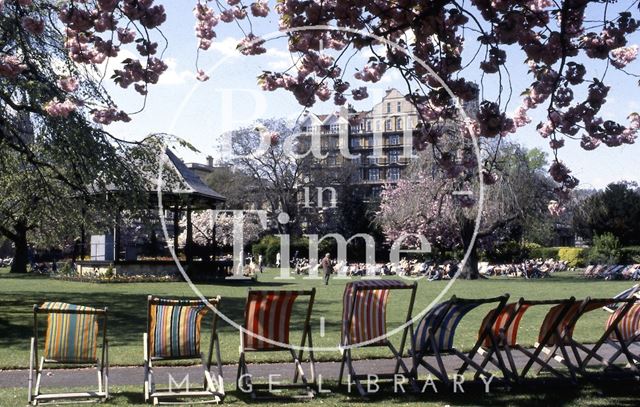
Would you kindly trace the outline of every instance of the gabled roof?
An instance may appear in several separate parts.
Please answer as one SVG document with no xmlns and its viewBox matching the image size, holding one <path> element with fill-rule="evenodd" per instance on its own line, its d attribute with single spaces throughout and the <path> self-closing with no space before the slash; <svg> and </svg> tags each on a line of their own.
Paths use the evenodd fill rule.
<svg viewBox="0 0 640 407">
<path fill-rule="evenodd" d="M 166 149 L 165 153 L 181 179 L 180 186 L 177 188 L 173 188 L 170 192 L 175 194 L 188 195 L 194 195 L 203 198 L 221 202 L 227 200 L 223 196 L 213 190 L 200 179 L 192 170 L 187 167 L 185 163 L 174 154 L 170 149 Z"/>
</svg>

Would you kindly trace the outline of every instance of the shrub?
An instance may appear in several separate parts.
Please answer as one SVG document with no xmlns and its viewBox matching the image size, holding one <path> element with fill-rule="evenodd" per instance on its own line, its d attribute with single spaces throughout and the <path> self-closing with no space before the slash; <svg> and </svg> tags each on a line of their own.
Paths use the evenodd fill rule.
<svg viewBox="0 0 640 407">
<path fill-rule="evenodd" d="M 539 258 L 546 259 L 559 259 L 559 247 L 533 247 L 529 249 L 528 257 L 531 259 L 535 259 Z"/>
<path fill-rule="evenodd" d="M 640 246 L 631 246 L 625 247 L 620 249 L 621 259 L 623 263 L 628 264 L 636 264 L 640 263 Z"/>
<path fill-rule="evenodd" d="M 584 266 L 585 261 L 585 250 L 581 248 L 571 247 L 560 247 L 558 251 L 558 259 L 563 261 L 567 261 L 569 267 L 580 267 Z"/>
<path fill-rule="evenodd" d="M 619 239 L 612 234 L 607 232 L 601 235 L 594 236 L 593 241 L 593 245 L 589 253 L 588 262 L 600 264 L 616 264 L 620 263 L 621 255 Z"/>
<path fill-rule="evenodd" d="M 527 256 L 528 250 L 517 242 L 514 242 L 504 242 L 496 245 L 491 249 L 486 251 L 484 256 L 486 260 L 492 263 L 513 263 L 520 262 Z"/>
</svg>

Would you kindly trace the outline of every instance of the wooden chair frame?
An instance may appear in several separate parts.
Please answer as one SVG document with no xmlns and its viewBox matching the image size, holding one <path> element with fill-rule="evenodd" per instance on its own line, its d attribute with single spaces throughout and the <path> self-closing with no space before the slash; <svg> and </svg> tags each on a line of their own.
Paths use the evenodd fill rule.
<svg viewBox="0 0 640 407">
<path fill-rule="evenodd" d="M 250 348 L 245 345 L 244 330 L 240 330 L 240 353 L 236 381 L 236 389 L 249 394 L 253 400 L 268 400 L 282 397 L 282 395 L 275 395 L 274 393 L 283 389 L 305 389 L 305 394 L 289 396 L 292 398 L 312 399 L 315 395 L 316 389 L 315 359 L 314 355 L 310 321 L 315 298 L 316 288 L 309 290 L 255 290 L 249 289 L 244 314 L 244 329 L 248 328 L 248 308 L 252 295 L 260 295 L 272 293 L 281 294 L 292 292 L 298 293 L 295 302 L 302 296 L 307 296 L 308 300 L 301 342 L 298 353 L 293 348 L 278 346 L 271 348 L 258 349 Z M 247 352 L 290 352 L 294 366 L 294 373 L 293 380 L 289 383 L 253 383 L 247 364 L 246 357 Z M 310 375 L 309 380 L 305 374 L 301 361 L 304 355 L 304 349 L 308 341 Z M 248 392 L 242 389 L 251 389 Z M 297 383 L 299 378 L 302 383 Z"/>
<path fill-rule="evenodd" d="M 552 300 L 534 301 L 521 298 L 515 303 L 513 303 L 513 310 L 506 318 L 505 322 L 498 330 L 498 347 L 486 350 L 481 347 L 479 353 L 484 354 L 485 358 L 481 366 L 491 363 L 497 365 L 494 355 L 498 356 L 503 350 L 509 365 L 506 374 L 511 381 L 516 382 L 521 382 L 532 367 L 534 363 L 540 366 L 538 373 L 544 368 L 557 377 L 565 379 L 565 375 L 560 372 L 549 364 L 550 358 L 546 360 L 542 359 L 541 356 L 554 334 L 559 336 L 558 326 L 571 305 L 575 302 L 575 298 L 571 298 L 562 300 Z M 562 306 L 557 316 L 551 323 L 549 328 L 540 342 L 536 342 L 532 351 L 516 343 L 510 344 L 506 336 L 513 323 L 517 323 L 516 331 L 520 328 L 520 321 L 524 314 L 531 306 L 547 305 Z M 513 355 L 513 351 L 518 351 L 528 357 L 529 359 L 520 372 L 518 372 Z M 508 309 L 509 305 L 505 305 L 504 309 Z M 495 327 L 492 328 L 495 334 Z M 518 332 L 515 332 L 516 338 Z"/>
<path fill-rule="evenodd" d="M 152 356 L 150 339 L 151 331 L 151 305 L 185 305 L 207 304 L 200 299 L 174 298 L 161 298 L 149 295 L 147 303 L 147 328 L 143 336 L 144 368 L 144 394 L 145 402 L 152 401 L 154 405 L 161 404 L 196 404 L 219 403 L 224 401 L 225 395 L 219 340 L 217 329 L 218 314 L 212 311 L 212 318 L 211 337 L 206 358 L 201 351 L 199 356 L 193 355 L 182 357 L 160 357 Z M 204 379 L 202 388 L 181 390 L 175 390 L 171 388 L 157 388 L 154 380 L 153 363 L 157 361 L 182 360 L 199 359 L 203 370 Z M 186 402 L 167 402 L 163 400 L 175 400 L 181 398 L 212 398 L 205 400 L 198 400 Z M 206 301 L 216 309 L 220 306 L 221 297 L 217 296 Z M 215 352 L 217 372 L 215 372 L 215 377 L 211 375 L 212 359 Z"/>
<path fill-rule="evenodd" d="M 498 338 L 490 328 L 493 324 L 489 324 L 486 329 L 481 329 L 478 339 L 470 352 L 466 354 L 453 347 L 449 349 L 440 349 L 435 339 L 443 324 L 445 318 L 453 307 L 462 304 L 476 304 L 472 309 L 485 304 L 497 303 L 493 319 L 497 317 L 508 300 L 509 293 L 498 297 L 483 299 L 465 299 L 454 296 L 446 302 L 438 304 L 442 309 L 438 310 L 433 323 L 426 327 L 429 351 L 422 349 L 417 352 L 416 333 L 412 331 L 412 350 L 411 354 L 413 362 L 412 375 L 417 380 L 418 368 L 422 366 L 444 383 L 449 384 L 449 380 L 442 356 L 447 354 L 457 356 L 463 363 L 456 373 L 463 374 L 470 367 L 475 370 L 474 378 L 476 379 L 480 376 L 491 377 L 490 373 L 486 371 L 486 361 L 489 356 L 485 356 L 483 362 L 479 364 L 473 360 L 474 356 L 480 353 L 481 346 L 485 339 L 489 339 L 492 349 L 498 349 Z M 499 352 L 497 356 L 498 361 L 496 364 L 505 377 L 509 374 L 505 365 Z M 426 362 L 425 356 L 433 356 L 436 360 L 437 368 Z M 456 325 L 450 335 L 455 338 Z"/>
<path fill-rule="evenodd" d="M 353 364 L 352 351 L 353 347 L 387 347 L 391 352 L 396 361 L 394 372 L 390 374 L 384 373 L 376 373 L 378 379 L 395 379 L 398 373 L 402 368 L 406 378 L 410 380 L 410 384 L 415 388 L 415 383 L 410 371 L 402 359 L 408 334 L 411 335 L 411 326 L 410 322 L 412 318 L 413 308 L 417 291 L 417 284 L 415 281 L 412 285 L 380 287 L 372 286 L 355 286 L 351 304 L 350 313 L 346 328 L 342 334 L 341 343 L 341 347 L 345 347 L 342 351 L 342 357 L 338 382 L 339 386 L 342 386 L 345 366 L 348 370 L 349 379 L 354 382 L 361 397 L 366 398 L 368 395 L 361 383 L 362 379 L 368 378 L 368 375 L 358 374 Z M 359 345 L 356 343 L 351 343 L 350 334 L 354 314 L 358 297 L 357 291 L 380 290 L 380 289 L 393 290 L 411 290 L 410 300 L 406 315 L 405 322 L 407 325 L 403 330 L 400 346 L 397 351 L 393 345 L 386 337 L 380 341 L 364 345 Z"/>
<path fill-rule="evenodd" d="M 630 349 L 634 343 L 640 341 L 640 328 L 634 334 L 625 340 L 621 341 L 619 336 L 617 341 L 608 340 L 607 343 L 615 349 L 614 354 L 606 361 L 605 365 L 612 364 L 624 353 L 628 360 L 630 367 L 634 368 L 634 364 L 640 363 L 640 354 L 637 355 L 632 353 Z M 635 285 L 624 291 L 614 297 L 616 299 L 632 298 L 633 297 L 640 299 L 640 284 L 635 284 Z M 611 314 L 615 313 L 617 307 L 607 306 L 602 308 Z M 629 351 L 625 353 L 625 349 Z M 631 361 L 629 358 L 631 356 Z"/>
<path fill-rule="evenodd" d="M 86 310 L 70 309 L 61 310 L 44 308 L 36 304 L 33 308 L 33 337 L 31 338 L 28 383 L 28 402 L 33 405 L 53 403 L 57 400 L 73 400 L 73 402 L 89 402 L 97 400 L 106 401 L 109 397 L 109 390 L 108 373 L 109 367 L 108 358 L 107 321 L 107 308 Z M 97 316 L 98 335 L 102 332 L 102 343 L 101 354 L 96 362 L 86 361 L 77 362 L 61 361 L 41 357 L 38 364 L 38 314 L 84 314 Z M 98 387 L 97 391 L 57 393 L 41 393 L 42 375 L 45 363 L 52 363 L 68 365 L 95 365 L 97 373 Z M 33 383 L 35 372 L 35 389 Z"/>
</svg>

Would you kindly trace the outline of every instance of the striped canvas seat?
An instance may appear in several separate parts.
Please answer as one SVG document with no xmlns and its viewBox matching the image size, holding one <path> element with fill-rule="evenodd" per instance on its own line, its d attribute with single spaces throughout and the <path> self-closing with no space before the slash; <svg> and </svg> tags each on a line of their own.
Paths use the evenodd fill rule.
<svg viewBox="0 0 640 407">
<path fill-rule="evenodd" d="M 40 310 L 46 310 L 48 317 L 44 353 L 45 359 L 63 363 L 97 363 L 98 324 L 96 314 L 84 313 L 69 313 L 64 311 L 97 311 L 93 308 L 59 302 L 46 302 L 39 307 Z"/>
<path fill-rule="evenodd" d="M 150 329 L 149 343 L 150 349 L 150 356 L 154 358 L 195 358 L 200 357 L 200 329 L 202 317 L 209 311 L 205 303 L 198 300 L 186 300 L 154 299 L 149 305 Z"/>
<path fill-rule="evenodd" d="M 414 334 L 416 350 L 420 352 L 428 353 L 433 351 L 431 342 L 429 340 L 429 327 L 430 329 L 438 351 L 445 352 L 452 349 L 456 329 L 462 319 L 466 314 L 482 304 L 471 302 L 457 303 L 454 301 L 447 301 L 437 305 L 424 316 L 419 323 Z"/>
<path fill-rule="evenodd" d="M 628 341 L 637 337 L 640 333 L 640 304 L 636 303 L 626 312 L 623 307 L 619 307 L 614 313 L 610 315 L 606 323 L 606 329 L 608 330 L 615 322 L 621 312 L 625 314 L 619 321 L 617 325 L 619 331 L 624 341 Z M 613 331 L 609 337 L 610 340 L 617 341 L 620 339 Z"/>
<path fill-rule="evenodd" d="M 572 304 L 568 309 L 557 326 L 557 328 L 554 327 L 554 322 L 565 307 L 562 305 L 558 305 L 551 308 L 545 317 L 539 333 L 538 342 L 542 343 L 550 330 L 555 330 L 546 343 L 549 347 L 560 343 L 559 332 L 563 337 L 566 343 L 572 339 L 578 316 L 606 306 L 611 303 L 611 299 L 601 299 L 599 300 L 589 300 L 585 303 L 577 302 Z"/>
<path fill-rule="evenodd" d="M 496 337 L 500 337 L 501 331 L 504 331 L 504 339 L 499 342 L 499 346 L 508 346 L 512 347 L 517 345 L 517 336 L 520 323 L 526 311 L 530 308 L 529 304 L 510 303 L 506 305 L 496 318 L 492 325 L 491 330 Z M 483 320 L 478 335 L 480 336 L 484 333 L 487 326 L 493 319 L 493 316 L 496 311 L 496 308 L 487 314 Z M 482 345 L 486 347 L 491 346 L 490 338 L 485 338 Z"/>
<path fill-rule="evenodd" d="M 366 343 L 373 341 L 378 344 L 386 344 L 386 307 L 391 289 L 403 288 L 411 288 L 413 287 L 397 280 L 362 280 L 346 284 L 343 296 L 343 307 L 341 337 L 341 345 Z M 348 331 L 348 337 L 344 334 Z"/>
<path fill-rule="evenodd" d="M 248 297 L 246 306 L 245 329 L 252 334 L 247 333 L 243 333 L 244 347 L 248 349 L 261 350 L 271 349 L 272 350 L 282 348 L 283 346 L 263 340 L 262 338 L 282 344 L 288 345 L 289 341 L 290 325 L 293 306 L 300 293 L 296 291 L 250 291 Z"/>
</svg>

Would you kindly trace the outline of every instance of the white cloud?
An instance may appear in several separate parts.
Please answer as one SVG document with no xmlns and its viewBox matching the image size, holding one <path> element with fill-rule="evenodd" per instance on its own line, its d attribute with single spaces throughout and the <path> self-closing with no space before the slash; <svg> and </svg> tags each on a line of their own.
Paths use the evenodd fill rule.
<svg viewBox="0 0 640 407">
<path fill-rule="evenodd" d="M 210 50 L 220 54 L 225 57 L 238 57 L 242 56 L 237 49 L 240 40 L 233 37 L 226 37 L 221 40 L 214 40 L 211 45 Z"/>
<path fill-rule="evenodd" d="M 163 61 L 167 64 L 167 70 L 161 75 L 159 80 L 158 85 L 180 85 L 185 83 L 191 79 L 195 77 L 194 73 L 188 70 L 183 70 L 179 71 L 177 68 L 177 62 L 175 58 L 167 58 Z"/>
</svg>

